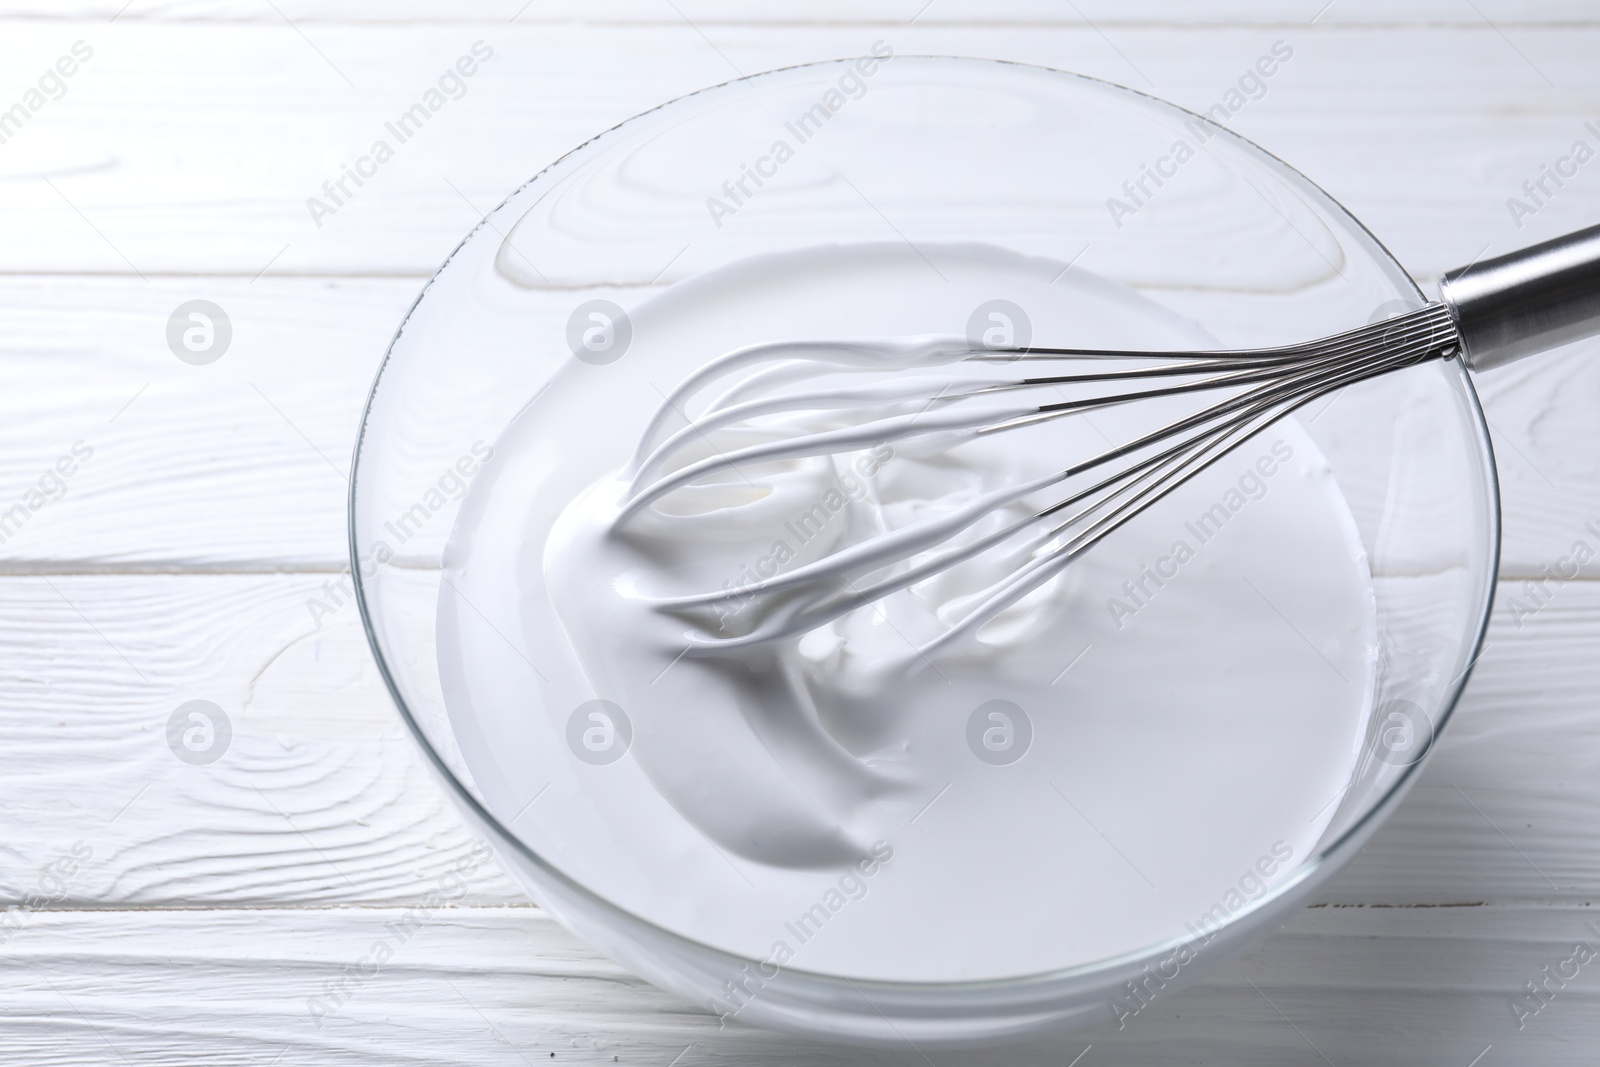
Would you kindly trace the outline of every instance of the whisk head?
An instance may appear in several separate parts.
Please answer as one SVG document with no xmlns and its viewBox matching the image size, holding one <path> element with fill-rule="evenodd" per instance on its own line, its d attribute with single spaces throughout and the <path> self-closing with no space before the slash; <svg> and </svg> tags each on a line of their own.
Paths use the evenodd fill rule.
<svg viewBox="0 0 1600 1067">
<path fill-rule="evenodd" d="M 1297 409 L 1358 381 L 1459 352 L 1459 338 L 1448 309 L 1437 302 L 1390 319 L 1313 341 L 1272 348 L 1205 351 L 1116 351 L 1037 347 L 993 352 L 952 337 L 772 343 L 738 350 L 708 364 L 669 392 L 647 427 L 625 475 L 627 487 L 611 531 L 624 537 L 643 512 L 677 495 L 740 481 L 759 486 L 769 464 L 913 443 L 924 450 L 947 448 L 1029 426 L 1131 404 L 1174 404 L 1192 395 L 1200 406 L 1055 471 L 983 493 L 938 514 L 855 538 L 825 557 L 746 582 L 656 599 L 653 605 L 695 625 L 691 654 L 753 648 L 805 633 L 902 590 L 913 588 L 983 554 L 1004 552 L 1010 565 L 998 580 L 962 598 L 960 614 L 915 649 L 923 657 L 977 629 L 1045 583 L 1100 541 L 1266 428 Z M 993 520 L 1020 503 L 1027 505 L 1020 518 Z"/>
</svg>

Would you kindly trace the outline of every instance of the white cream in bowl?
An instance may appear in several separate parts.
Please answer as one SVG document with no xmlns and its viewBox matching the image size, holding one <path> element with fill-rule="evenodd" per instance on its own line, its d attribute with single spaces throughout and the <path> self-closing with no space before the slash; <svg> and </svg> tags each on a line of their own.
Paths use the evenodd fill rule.
<svg viewBox="0 0 1600 1067">
<path fill-rule="evenodd" d="M 863 528 L 894 529 L 997 488 L 1048 473 L 1125 436 L 1146 413 L 1100 412 L 945 450 L 915 441 L 770 465 L 747 483 L 730 482 L 664 497 L 619 536 L 611 529 L 638 436 L 667 391 L 707 360 L 744 345 L 781 339 L 961 333 L 972 309 L 999 296 L 1026 308 L 1036 343 L 1152 349 L 1208 347 L 1199 328 L 1111 281 L 981 246 L 940 248 L 938 272 L 905 245 L 816 249 L 753 261 L 678 284 L 631 309 L 632 345 L 615 364 L 570 363 L 501 436 L 462 509 L 446 553 L 438 635 L 444 695 L 463 754 L 492 810 L 542 856 L 608 900 L 670 930 L 765 964 L 870 980 L 955 981 L 1029 974 L 1111 958 L 1214 926 L 1310 856 L 1355 766 L 1372 696 L 1376 636 L 1371 581 L 1355 524 L 1317 447 L 1293 418 L 1267 431 L 1128 525 L 977 634 L 925 657 L 912 654 L 970 594 L 1016 562 L 989 557 L 789 641 L 727 657 L 695 653 L 697 624 L 653 606 L 659 595 L 742 584 L 820 558 Z"/>
</svg>

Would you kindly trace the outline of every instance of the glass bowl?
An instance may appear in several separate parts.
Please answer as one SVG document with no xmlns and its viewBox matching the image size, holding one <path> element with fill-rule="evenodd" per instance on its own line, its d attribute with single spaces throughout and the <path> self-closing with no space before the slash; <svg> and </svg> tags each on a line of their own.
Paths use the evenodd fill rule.
<svg viewBox="0 0 1600 1067">
<path fill-rule="evenodd" d="M 1267 886 L 1233 895 L 1204 933 L 1176 927 L 1139 950 L 1059 969 L 963 982 L 884 981 L 776 967 L 683 936 L 597 894 L 512 829 L 531 803 L 514 788 L 516 770 L 465 757 L 495 748 L 446 707 L 436 636 L 446 547 L 468 486 L 503 429 L 574 358 L 611 373 L 641 374 L 625 360 L 630 309 L 708 272 L 800 250 L 902 245 L 935 263 L 945 248 L 981 246 L 1096 273 L 1132 289 L 1230 347 L 1280 344 L 1331 334 L 1426 302 L 1409 276 L 1365 229 L 1319 188 L 1262 149 L 1183 109 L 1108 83 L 1030 65 L 940 57 L 891 57 L 881 43 L 876 56 L 803 66 L 743 78 L 666 104 L 593 138 L 516 191 L 466 238 L 429 283 L 401 326 L 374 383 L 359 432 L 350 502 L 350 546 L 357 597 L 371 647 L 401 714 L 468 821 L 496 846 L 501 861 L 543 908 L 619 963 L 660 986 L 723 1013 L 736 987 L 739 1020 L 854 1043 L 974 1044 L 1096 1021 L 1114 1021 L 1191 980 L 1300 907 L 1367 839 L 1403 796 L 1455 704 L 1484 636 L 1498 557 L 1499 515 L 1492 449 L 1471 380 L 1457 361 L 1436 362 L 1345 389 L 1296 415 L 1328 460 L 1353 516 L 1373 575 L 1379 651 L 1369 734 L 1320 844 Z M 962 307 L 927 332 L 963 332 L 969 309 Z"/>
</svg>

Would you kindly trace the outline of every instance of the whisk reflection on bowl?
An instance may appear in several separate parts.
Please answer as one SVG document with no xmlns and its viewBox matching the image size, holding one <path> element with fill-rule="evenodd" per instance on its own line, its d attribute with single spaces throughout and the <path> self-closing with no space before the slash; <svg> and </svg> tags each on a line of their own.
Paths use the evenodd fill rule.
<svg viewBox="0 0 1600 1067">
<path fill-rule="evenodd" d="M 1461 358 L 1477 371 L 1600 332 L 1600 226 L 1522 251 L 1448 273 L 1441 284 L 1441 300 L 1399 316 L 1313 341 L 1271 348 L 1195 352 L 1123 351 L 1037 347 L 994 352 L 953 337 L 775 342 L 737 350 L 706 365 L 670 392 L 645 430 L 626 476 L 630 482 L 612 529 L 621 533 L 642 510 L 689 486 L 715 484 L 764 463 L 844 453 L 915 439 L 943 447 L 1110 407 L 1221 393 L 1206 405 L 1052 473 L 984 494 L 936 516 L 856 541 L 821 559 L 740 586 L 658 599 L 654 606 L 700 625 L 690 652 L 728 651 L 795 637 L 1003 546 L 1017 565 L 979 592 L 964 598 L 959 616 L 917 650 L 922 657 L 972 632 L 1025 597 L 1116 530 L 1281 418 L 1348 385 L 1435 359 Z M 974 535 L 974 527 L 997 510 L 1037 495 L 1049 501 L 1020 519 Z M 806 388 L 820 377 L 888 372 L 889 380 Z M 756 441 L 720 449 L 711 435 L 734 430 Z M 713 385 L 736 378 L 690 418 L 689 407 Z M 823 429 L 796 429 L 784 420 L 803 415 L 826 420 Z M 1074 390 L 1063 399 L 1039 401 L 1038 391 Z M 685 453 L 710 448 L 712 455 L 685 460 Z"/>
</svg>

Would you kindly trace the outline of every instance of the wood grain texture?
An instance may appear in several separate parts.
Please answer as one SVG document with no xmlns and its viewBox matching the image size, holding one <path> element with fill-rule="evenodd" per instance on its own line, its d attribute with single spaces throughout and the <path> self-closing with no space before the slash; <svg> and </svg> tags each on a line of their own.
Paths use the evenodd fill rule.
<svg viewBox="0 0 1600 1067">
<path fill-rule="evenodd" d="M 740 1065 L 999 1067 L 1019 1063 L 1106 1065 L 1186 1064 L 1253 1067 L 1322 1063 L 1395 1067 L 1466 1065 L 1486 1051 L 1481 1063 L 1591 1064 L 1600 1029 L 1600 992 L 1587 967 L 1519 1028 L 1507 1002 L 1581 941 L 1597 946 L 1587 908 L 1503 907 L 1432 909 L 1312 909 L 1192 988 L 1155 1000 L 1117 1030 L 1111 1022 L 1079 1034 L 989 1050 L 845 1049 L 729 1024 L 632 978 L 586 949 L 534 909 L 456 908 L 433 912 L 402 942 L 393 933 L 400 909 L 36 913 L 0 957 L 7 995 L 0 1031 L 9 1063 L 40 1067 L 107 1063 L 253 1065 L 533 1064 Z M 358 966 L 380 942 L 390 944 L 394 958 L 362 976 Z M 334 1009 L 328 988 L 343 977 L 350 994 Z"/>
<path fill-rule="evenodd" d="M 347 480 L 357 421 L 377 364 L 420 283 L 408 280 L 159 279 L 147 284 L 114 279 L 12 279 L 0 284 L 7 304 L 17 308 L 0 328 L 0 354 L 16 387 L 0 393 L 3 508 L 25 498 L 77 441 L 93 451 L 71 476 L 47 485 L 47 500 L 23 521 L 0 530 L 9 569 L 22 571 L 108 569 L 334 570 L 343 566 Z M 199 297 L 218 303 L 233 322 L 234 341 L 226 356 L 211 366 L 190 366 L 174 358 L 165 341 L 166 320 L 180 303 Z"/>
<path fill-rule="evenodd" d="M 847 26 L 724 27 L 473 24 L 420 32 L 403 25 L 317 26 L 315 41 L 282 24 L 12 21 L 0 25 L 0 69 L 11 71 L 0 101 L 14 100 L 78 38 L 97 49 L 60 100 L 50 102 L 1 150 L 0 272 L 107 272 L 125 275 L 312 274 L 426 276 L 480 214 L 559 155 L 602 129 L 660 102 L 745 72 L 861 52 L 883 38 L 900 53 L 961 53 L 1045 64 L 1118 81 L 1197 108 L 1213 104 L 1279 37 L 1295 47 L 1295 58 L 1230 123 L 1315 178 L 1370 226 L 1419 278 L 1592 221 L 1600 214 L 1600 174 L 1582 175 L 1518 229 L 1505 202 L 1598 118 L 1600 27 L 1527 28 L 1510 37 L 1488 25 L 1457 30 L 1221 27 L 1179 31 L 1132 27 L 1109 36 L 1091 27 Z M 495 58 L 347 204 L 319 227 L 305 205 L 478 38 L 495 49 Z"/>
<path fill-rule="evenodd" d="M 19 902 L 36 889 L 41 870 L 81 840 L 94 854 L 68 884 L 71 904 L 189 906 L 222 902 L 245 905 L 420 899 L 472 845 L 470 835 L 427 773 L 377 677 L 352 604 L 316 624 L 306 606 L 328 575 L 11 577 L 0 605 L 0 747 L 8 754 L 0 809 L 11 813 L 0 849 L 0 884 L 6 901 Z M 232 739 L 216 762 L 197 766 L 182 762 L 169 746 L 166 724 L 178 705 L 197 699 L 214 702 L 231 722 Z M 469 902 L 508 902 L 522 899 L 503 875 L 488 869 L 471 880 Z"/>
<path fill-rule="evenodd" d="M 81 839 L 95 855 L 71 881 L 70 904 L 89 907 L 254 906 L 415 901 L 472 846 L 472 837 L 426 773 L 377 676 L 351 606 L 316 624 L 306 604 L 330 577 L 324 574 L 90 575 L 8 577 L 0 607 L 0 746 L 8 753 L 0 810 L 19 813 L 0 842 L 0 902 L 20 902 L 35 889 L 40 870 Z M 1574 581 L 1518 627 L 1503 603 L 1468 694 L 1419 783 L 1389 823 L 1319 898 L 1325 903 L 1403 906 L 1555 901 L 1586 905 L 1600 900 L 1600 724 L 1593 714 L 1600 664 L 1588 651 L 1600 643 L 1600 583 Z M 232 720 L 232 746 L 209 766 L 186 765 L 167 747 L 166 721 L 180 703 L 210 699 Z M 506 877 L 487 869 L 472 880 L 467 903 L 505 903 L 522 899 Z"/>
<path fill-rule="evenodd" d="M 947 23 L 1194 27 L 1225 25 L 1303 25 L 1313 21 L 1332 25 L 1481 27 L 1488 19 L 1498 26 L 1595 23 L 1595 10 L 1580 0 L 1483 0 L 1471 6 L 1443 0 L 1409 0 L 1399 3 L 1370 0 L 1343 0 L 1330 6 L 1326 0 L 1216 0 L 1201 9 L 1182 0 L 1144 0 L 1135 6 L 1108 0 L 1082 0 L 1070 5 L 1039 0 L 896 0 L 741 3 L 736 0 L 680 0 L 669 6 L 654 0 L 474 0 L 445 4 L 432 0 L 403 0 L 377 5 L 354 0 L 279 0 L 270 6 L 239 0 L 8 0 L 0 6 L 0 16 L 42 19 L 109 19 L 141 21 L 189 21 L 427 23 L 516 21 L 523 24 L 562 21 L 768 25 L 834 23 Z"/>
</svg>

